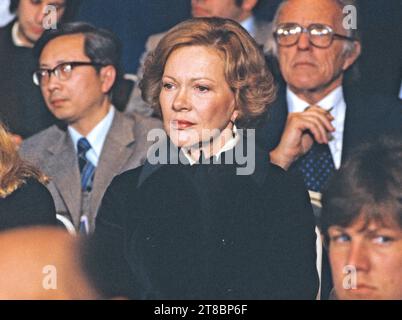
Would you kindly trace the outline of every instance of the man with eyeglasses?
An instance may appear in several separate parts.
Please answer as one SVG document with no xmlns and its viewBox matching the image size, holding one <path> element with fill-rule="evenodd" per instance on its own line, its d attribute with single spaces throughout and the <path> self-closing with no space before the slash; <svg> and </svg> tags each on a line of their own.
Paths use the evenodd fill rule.
<svg viewBox="0 0 402 320">
<path fill-rule="evenodd" d="M 87 234 L 93 232 L 95 219 L 103 194 L 115 175 L 138 166 L 145 161 L 147 150 L 151 143 L 147 141 L 148 130 L 161 126 L 157 119 L 146 119 L 139 116 L 128 117 L 117 111 L 111 102 L 111 93 L 119 73 L 121 45 L 115 36 L 108 31 L 96 28 L 89 24 L 76 22 L 64 24 L 55 30 L 47 30 L 36 44 L 34 51 L 39 67 L 33 74 L 33 82 L 40 88 L 49 111 L 61 122 L 23 141 L 20 151 L 23 157 L 39 167 L 52 179 L 48 187 L 53 196 L 58 214 L 70 219 L 77 231 Z"/>
<path fill-rule="evenodd" d="M 266 120 L 259 133 L 260 140 L 269 149 L 271 161 L 287 170 L 301 172 L 309 190 L 321 192 L 332 172 L 340 167 L 342 162 L 353 150 L 357 143 L 361 142 L 373 134 L 377 134 L 382 131 L 399 127 L 400 114 L 394 105 L 386 105 L 384 101 L 368 101 L 352 88 L 343 87 L 345 72 L 350 69 L 360 55 L 361 46 L 356 29 L 345 29 L 343 8 L 347 5 L 356 5 L 354 0 L 289 0 L 281 2 L 273 22 L 275 43 L 273 51 L 278 60 L 281 73 L 285 83 L 285 88 L 280 88 L 277 101 L 272 107 Z M 320 150 L 320 155 L 305 158 L 317 146 L 326 146 L 324 151 Z M 315 170 L 311 164 L 319 160 L 323 162 L 321 170 Z M 373 102 L 377 105 L 372 107 Z"/>
<path fill-rule="evenodd" d="M 78 8 L 80 0 L 11 0 L 9 4 L 10 13 L 16 14 L 16 18 L 0 30 L 0 118 L 14 135 L 16 143 L 44 129 L 54 123 L 55 119 L 47 109 L 39 90 L 32 84 L 32 72 L 36 66 L 36 62 L 32 54 L 32 48 L 45 29 L 52 25 L 58 25 L 62 22 L 72 19 Z"/>
<path fill-rule="evenodd" d="M 357 145 L 385 131 L 396 129 L 402 125 L 402 110 L 392 102 L 364 97 L 352 87 L 343 86 L 345 73 L 355 62 L 361 53 L 361 45 L 355 29 L 345 29 L 343 8 L 347 5 L 357 5 L 351 0 L 288 0 L 282 2 L 278 8 L 273 23 L 275 41 L 273 51 L 278 60 L 281 74 L 285 83 L 279 88 L 277 101 L 271 106 L 266 117 L 257 132 L 257 139 L 269 151 L 270 161 L 294 174 L 298 175 L 303 179 L 315 206 L 315 213 L 319 216 L 320 196 L 332 175 L 355 149 Z"/>
</svg>

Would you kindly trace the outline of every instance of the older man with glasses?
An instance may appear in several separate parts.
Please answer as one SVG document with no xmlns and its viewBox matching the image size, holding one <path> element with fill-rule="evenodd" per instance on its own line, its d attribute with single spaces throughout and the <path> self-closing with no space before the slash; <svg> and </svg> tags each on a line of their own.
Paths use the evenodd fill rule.
<svg viewBox="0 0 402 320">
<path fill-rule="evenodd" d="M 290 171 L 297 171 L 302 174 L 309 190 L 320 192 L 335 169 L 339 168 L 344 160 L 357 144 L 373 133 L 377 134 L 386 129 L 399 128 L 401 111 L 382 101 L 367 101 L 351 88 L 346 88 L 343 84 L 346 71 L 351 68 L 360 54 L 362 48 L 356 29 L 345 29 L 343 8 L 347 5 L 356 5 L 354 0 L 288 0 L 281 3 L 274 19 L 274 43 L 273 52 L 278 60 L 281 73 L 285 83 L 285 88 L 280 88 L 277 101 L 272 108 L 269 117 L 259 133 L 261 140 L 269 149 L 271 161 Z M 373 102 L 377 104 L 372 107 Z"/>
<path fill-rule="evenodd" d="M 352 154 L 357 145 L 380 133 L 400 127 L 402 123 L 402 109 L 391 101 L 363 96 L 352 87 L 344 87 L 345 72 L 352 67 L 362 51 L 357 30 L 345 28 L 343 8 L 347 5 L 355 6 L 355 1 L 349 0 L 288 0 L 281 2 L 273 22 L 275 42 L 273 48 L 273 53 L 277 57 L 284 86 L 280 87 L 277 100 L 269 110 L 267 115 L 257 133 L 259 142 L 263 144 L 269 153 L 270 161 L 303 178 L 306 186 L 313 198 L 313 204 L 317 204 L 316 214 L 319 214 L 320 196 L 332 174 L 339 168 L 346 158 Z"/>
</svg>

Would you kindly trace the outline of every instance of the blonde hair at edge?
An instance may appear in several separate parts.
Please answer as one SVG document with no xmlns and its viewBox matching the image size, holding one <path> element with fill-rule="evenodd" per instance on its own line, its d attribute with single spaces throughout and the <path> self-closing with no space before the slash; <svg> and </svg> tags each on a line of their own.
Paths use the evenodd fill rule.
<svg viewBox="0 0 402 320">
<path fill-rule="evenodd" d="M 0 198 L 5 198 L 25 183 L 27 178 L 34 178 L 44 184 L 48 182 L 48 178 L 41 173 L 38 169 L 28 164 L 20 158 L 15 144 L 10 135 L 1 123 L 0 125 Z"/>
</svg>

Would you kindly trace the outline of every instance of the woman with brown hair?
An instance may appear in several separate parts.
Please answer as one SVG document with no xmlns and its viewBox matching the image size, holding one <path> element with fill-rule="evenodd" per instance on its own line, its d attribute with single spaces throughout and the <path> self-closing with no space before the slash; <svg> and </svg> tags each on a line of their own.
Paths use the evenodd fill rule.
<svg viewBox="0 0 402 320">
<path fill-rule="evenodd" d="M 141 85 L 143 96 L 162 117 L 167 138 L 159 137 L 155 150 L 149 150 L 147 163 L 142 167 L 122 174 L 113 181 L 105 196 L 98 216 L 95 234 L 111 247 L 111 272 L 118 273 L 133 290 L 132 298 L 170 299 L 314 299 L 317 293 L 318 285 L 315 263 L 315 238 L 313 217 L 307 194 L 302 185 L 289 176 L 280 168 L 270 164 L 267 154 L 256 147 L 253 131 L 244 132 L 258 116 L 264 113 L 275 92 L 272 77 L 265 65 L 263 54 L 253 38 L 238 24 L 230 20 L 218 18 L 197 18 L 182 23 L 169 31 L 146 61 L 144 76 Z"/>
<path fill-rule="evenodd" d="M 53 200 L 49 192 L 44 185 L 48 179 L 37 169 L 26 163 L 19 157 L 16 146 L 10 134 L 6 130 L 0 123 L 0 231 L 11 228 L 33 225 L 56 225 L 56 214 Z"/>
</svg>

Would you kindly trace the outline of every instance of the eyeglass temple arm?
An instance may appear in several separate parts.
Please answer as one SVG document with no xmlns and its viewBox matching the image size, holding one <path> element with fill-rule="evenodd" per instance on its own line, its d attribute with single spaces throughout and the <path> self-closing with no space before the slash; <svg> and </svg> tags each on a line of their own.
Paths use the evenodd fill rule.
<svg viewBox="0 0 402 320">
<path fill-rule="evenodd" d="M 337 33 L 333 33 L 333 37 L 334 37 L 345 40 L 352 41 L 356 41 L 357 39 L 353 37 L 345 36 Z"/>
</svg>

